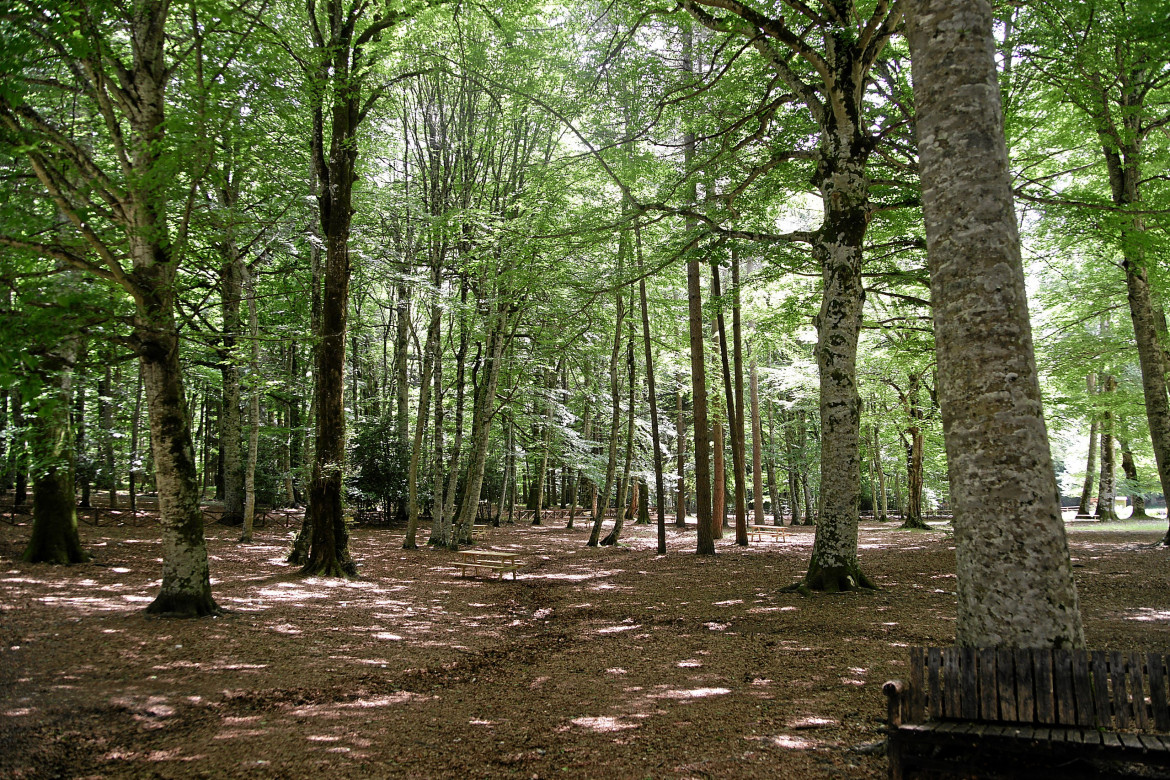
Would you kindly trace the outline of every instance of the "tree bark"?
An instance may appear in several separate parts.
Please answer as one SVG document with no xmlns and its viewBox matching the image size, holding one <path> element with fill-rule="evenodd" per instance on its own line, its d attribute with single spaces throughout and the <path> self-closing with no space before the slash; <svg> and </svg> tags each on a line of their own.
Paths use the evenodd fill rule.
<svg viewBox="0 0 1170 780">
<path fill-rule="evenodd" d="M 986 0 L 911 0 L 908 23 L 939 378 L 938 387 L 947 451 L 956 543 L 958 598 L 957 643 L 964 646 L 1083 647 L 1084 638 L 1038 387 L 996 76 L 991 6 Z"/>
<path fill-rule="evenodd" d="M 440 334 L 442 315 L 442 310 L 437 300 L 431 304 L 427 336 L 424 348 L 423 363 L 420 387 L 418 412 L 410 452 L 410 459 L 407 477 L 408 496 L 407 501 L 408 520 L 407 529 L 403 545 L 404 549 L 417 549 L 416 537 L 420 511 L 418 496 L 418 471 L 422 455 L 424 434 L 429 413 L 431 386 L 436 362 L 441 360 L 440 347 Z M 441 273 L 437 267 L 434 274 L 436 285 L 434 292 L 436 296 L 440 293 Z"/>
<path fill-rule="evenodd" d="M 687 514 L 685 468 L 686 443 L 684 411 L 682 388 L 680 387 L 676 392 L 676 421 L 677 475 L 675 517 L 675 527 L 680 528 L 685 528 Z"/>
<path fill-rule="evenodd" d="M 222 340 L 218 356 L 221 378 L 221 412 L 219 419 L 220 460 L 223 476 L 223 493 L 224 511 L 219 522 L 229 525 L 240 525 L 244 520 L 246 495 L 245 480 L 245 468 L 241 445 L 243 438 L 243 417 L 241 410 L 240 355 L 236 353 L 239 337 L 243 330 L 241 307 L 243 292 L 244 261 L 233 241 L 229 239 L 221 247 L 220 287 L 223 324 Z M 220 203 L 224 208 L 229 207 L 227 203 Z"/>
<path fill-rule="evenodd" d="M 1100 433 L 1101 468 L 1098 483 L 1098 498 L 1095 516 L 1101 521 L 1114 521 L 1118 519 L 1113 505 L 1116 497 L 1115 464 L 1113 441 L 1114 435 L 1114 425 L 1113 412 L 1108 406 L 1110 394 L 1116 390 L 1116 379 L 1111 375 L 1105 374 L 1101 379 L 1106 406 L 1101 414 Z"/>
<path fill-rule="evenodd" d="M 749 388 L 751 415 L 752 439 L 753 518 L 753 523 L 757 525 L 763 525 L 765 521 L 763 505 L 762 442 L 762 429 L 759 406 L 757 366 L 754 356 L 749 366 Z"/>
<path fill-rule="evenodd" d="M 665 521 L 666 498 L 656 390 L 646 284 L 639 223 L 635 220 L 635 252 L 638 264 L 639 280 L 639 293 L 641 310 L 647 391 L 649 401 L 657 514 L 657 553 L 664 556 L 667 551 L 666 544 Z M 648 511 L 648 498 L 645 503 Z M 574 486 L 574 504 L 576 491 Z"/>
<path fill-rule="evenodd" d="M 36 421 L 28 437 L 34 465 L 32 530 L 28 544 L 21 557 L 24 562 L 63 564 L 81 563 L 89 559 L 82 547 L 78 531 L 74 486 L 75 441 L 70 422 L 70 410 L 74 364 L 79 353 L 80 341 L 79 337 L 71 337 L 51 350 L 41 362 L 42 390 L 32 402 L 32 417 Z"/>
<path fill-rule="evenodd" d="M 254 276 L 241 261 L 241 267 L 243 278 L 243 288 L 246 292 L 250 346 L 249 370 L 251 381 L 249 392 L 248 437 L 247 459 L 244 474 L 244 505 L 242 542 L 252 542 L 256 507 L 256 492 L 255 477 L 259 448 L 260 410 L 260 397 L 263 391 L 263 386 L 260 377 L 259 322 Z"/>
</svg>

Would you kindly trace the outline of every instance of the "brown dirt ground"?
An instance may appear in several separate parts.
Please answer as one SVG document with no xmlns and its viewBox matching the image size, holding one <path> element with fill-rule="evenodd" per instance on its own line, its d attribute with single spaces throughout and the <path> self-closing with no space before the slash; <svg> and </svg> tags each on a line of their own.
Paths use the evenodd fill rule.
<svg viewBox="0 0 1170 780">
<path fill-rule="evenodd" d="M 362 577 L 352 581 L 303 579 L 283 561 L 289 529 L 262 528 L 254 545 L 237 545 L 238 529 L 208 528 L 215 596 L 228 615 L 197 621 L 147 619 L 142 612 L 158 585 L 160 547 L 155 526 L 82 526 L 83 540 L 95 561 L 69 568 L 19 563 L 29 527 L 0 525 L 0 776 L 15 778 L 82 777 L 268 777 L 641 778 L 885 777 L 882 682 L 904 674 L 907 645 L 951 643 L 955 608 L 953 546 L 944 532 L 907 532 L 865 523 L 861 535 L 863 569 L 883 588 L 878 593 L 804 597 L 780 592 L 806 567 L 814 530 L 794 528 L 787 543 L 765 542 L 743 549 L 724 539 L 715 558 L 695 557 L 693 533 L 669 531 L 669 555 L 656 556 L 654 528 L 629 526 L 621 548 L 586 549 L 584 530 L 568 531 L 556 524 L 504 527 L 489 534 L 486 547 L 523 550 L 526 563 L 517 581 L 460 577 L 451 552 L 402 550 L 399 530 L 357 528 L 351 543 Z M 1097 530 L 1070 534 L 1088 643 L 1095 648 L 1166 648 L 1170 623 L 1169 550 L 1147 546 L 1159 536 Z"/>
</svg>

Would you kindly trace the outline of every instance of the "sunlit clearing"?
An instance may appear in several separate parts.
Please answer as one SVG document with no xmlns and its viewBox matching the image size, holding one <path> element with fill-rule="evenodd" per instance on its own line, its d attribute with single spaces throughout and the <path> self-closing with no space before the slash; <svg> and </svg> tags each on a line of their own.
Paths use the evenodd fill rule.
<svg viewBox="0 0 1170 780">
<path fill-rule="evenodd" d="M 742 599 L 732 599 L 734 600 L 729 600 L 717 602 L 714 603 L 714 606 L 728 606 L 745 603 Z"/>
<path fill-rule="evenodd" d="M 816 743 L 813 741 L 789 735 L 777 735 L 769 740 L 775 745 L 782 748 L 796 750 L 804 750 L 814 748 Z"/>
<path fill-rule="evenodd" d="M 712 631 L 724 631 L 730 627 L 730 623 L 709 622 L 704 624 L 705 627 Z"/>
<path fill-rule="evenodd" d="M 390 641 L 400 641 L 404 638 L 401 636 L 396 634 L 384 632 L 374 633 L 374 637 L 378 639 Z"/>
<path fill-rule="evenodd" d="M 627 674 L 627 670 L 619 667 L 615 667 L 606 669 L 606 672 L 610 674 L 621 675 Z"/>
<path fill-rule="evenodd" d="M 497 725 L 496 722 L 487 720 L 475 719 L 471 719 L 468 723 L 471 725 L 492 726 Z"/>
<path fill-rule="evenodd" d="M 311 735 L 306 738 L 311 742 L 335 742 L 340 741 L 340 737 L 331 735 Z"/>
<path fill-rule="evenodd" d="M 678 662 L 677 665 L 678 667 L 687 668 L 697 668 L 702 666 L 702 662 L 696 659 L 689 659 Z"/>
<path fill-rule="evenodd" d="M 623 625 L 619 626 L 612 626 L 598 629 L 596 633 L 601 634 L 606 634 L 617 633 L 636 629 L 642 627 L 639 625 Z"/>
<path fill-rule="evenodd" d="M 637 728 L 636 724 L 627 723 L 613 717 L 579 717 L 571 721 L 574 725 L 600 732 L 609 732 Z"/>
</svg>

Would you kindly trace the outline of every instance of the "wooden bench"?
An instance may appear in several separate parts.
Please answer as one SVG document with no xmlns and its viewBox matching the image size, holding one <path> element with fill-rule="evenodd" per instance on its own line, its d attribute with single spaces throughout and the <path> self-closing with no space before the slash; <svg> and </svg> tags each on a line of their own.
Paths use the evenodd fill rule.
<svg viewBox="0 0 1170 780">
<path fill-rule="evenodd" d="M 783 526 L 765 525 L 748 525 L 748 532 L 749 540 L 754 541 L 763 541 L 765 537 L 772 540 L 778 540 L 786 542 L 786 530 Z"/>
<path fill-rule="evenodd" d="M 496 571 L 501 579 L 505 572 L 512 572 L 514 581 L 516 577 L 516 571 L 521 565 L 518 553 L 493 551 L 463 550 L 458 553 L 460 557 L 458 564 L 461 568 L 461 577 L 466 576 L 467 570 L 471 568 L 473 576 L 479 568 L 489 572 Z"/>
<path fill-rule="evenodd" d="M 1011 648 L 914 648 L 910 650 L 909 681 L 887 681 L 890 777 L 897 780 L 921 771 L 975 777 L 1117 777 L 1130 763 L 1170 768 L 1170 717 L 1166 655 L 1158 653 L 1015 649 Z"/>
</svg>

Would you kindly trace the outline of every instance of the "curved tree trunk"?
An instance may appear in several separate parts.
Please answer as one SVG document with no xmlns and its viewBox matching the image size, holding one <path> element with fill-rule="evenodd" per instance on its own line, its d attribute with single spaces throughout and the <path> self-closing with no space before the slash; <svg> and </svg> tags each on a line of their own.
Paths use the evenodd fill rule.
<svg viewBox="0 0 1170 780">
<path fill-rule="evenodd" d="M 964 646 L 1083 647 L 1084 639 L 1035 367 L 996 73 L 991 4 L 985 0 L 911 0 L 908 24 L 938 367 L 938 389 L 946 442 L 955 531 L 958 587 L 957 643 Z"/>
</svg>

